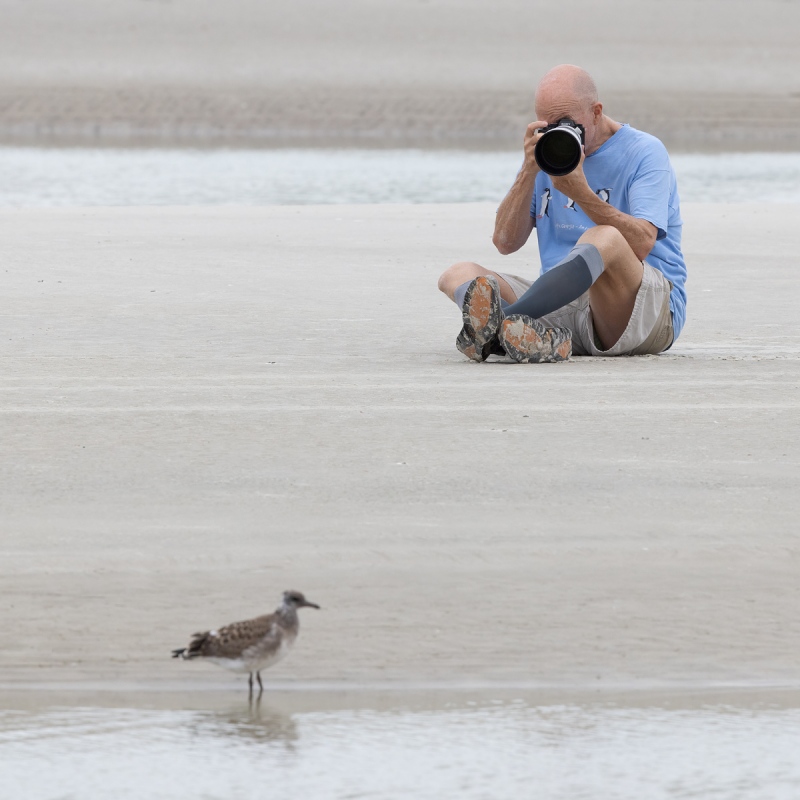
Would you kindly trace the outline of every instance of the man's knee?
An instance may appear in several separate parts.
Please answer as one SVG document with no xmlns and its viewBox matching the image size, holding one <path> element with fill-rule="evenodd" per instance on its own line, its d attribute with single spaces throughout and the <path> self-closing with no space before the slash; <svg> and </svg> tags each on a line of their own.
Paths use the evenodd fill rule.
<svg viewBox="0 0 800 800">
<path fill-rule="evenodd" d="M 587 231 L 579 238 L 579 243 L 592 244 L 597 248 L 603 261 L 604 274 L 615 280 L 622 280 L 626 285 L 641 279 L 642 262 L 636 255 L 628 242 L 620 231 L 610 225 L 600 225 Z"/>
<path fill-rule="evenodd" d="M 451 278 L 453 270 L 456 265 L 452 265 L 443 272 L 440 276 L 438 280 L 438 290 L 446 294 L 448 293 L 448 289 L 451 283 Z"/>
<path fill-rule="evenodd" d="M 480 266 L 472 262 L 459 262 L 452 265 L 439 277 L 438 284 L 439 290 L 452 298 L 453 292 L 458 286 L 484 272 L 486 272 Z"/>
<path fill-rule="evenodd" d="M 618 229 L 609 225 L 598 225 L 587 230 L 582 234 L 578 241 L 580 243 L 587 243 L 592 244 L 599 249 L 601 253 L 617 251 L 620 248 L 625 247 L 630 249 L 626 239 Z"/>
</svg>

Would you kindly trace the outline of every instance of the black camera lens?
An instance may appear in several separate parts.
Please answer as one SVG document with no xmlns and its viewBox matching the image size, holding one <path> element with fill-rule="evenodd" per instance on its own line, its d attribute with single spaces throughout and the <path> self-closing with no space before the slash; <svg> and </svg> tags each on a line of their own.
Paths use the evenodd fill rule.
<svg viewBox="0 0 800 800">
<path fill-rule="evenodd" d="M 545 129 L 535 147 L 534 155 L 536 162 L 543 171 L 552 176 L 562 176 L 570 173 L 577 167 L 580 162 L 582 147 L 582 126 L 578 126 L 574 123 L 562 121 Z"/>
</svg>

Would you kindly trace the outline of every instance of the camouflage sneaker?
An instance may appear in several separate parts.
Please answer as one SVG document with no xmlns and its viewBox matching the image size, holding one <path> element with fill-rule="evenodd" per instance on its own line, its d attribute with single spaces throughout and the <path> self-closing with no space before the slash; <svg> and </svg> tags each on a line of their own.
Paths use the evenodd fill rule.
<svg viewBox="0 0 800 800">
<path fill-rule="evenodd" d="M 467 290 L 462 309 L 463 327 L 456 340 L 458 350 L 474 361 L 483 361 L 494 352 L 498 352 L 497 341 L 497 333 L 503 318 L 498 281 L 494 276 L 480 276 L 471 282 Z"/>
<path fill-rule="evenodd" d="M 485 361 L 491 355 L 496 355 L 505 356 L 506 354 L 496 338 L 479 348 L 474 338 L 464 325 L 456 340 L 456 346 L 458 350 L 472 360 L 479 362 Z"/>
<path fill-rule="evenodd" d="M 502 321 L 498 337 L 499 342 L 509 356 L 517 362 L 527 363 L 555 362 L 569 360 L 572 351 L 571 333 L 568 329 L 559 327 L 547 328 L 540 322 L 525 315 L 513 315 Z"/>
</svg>

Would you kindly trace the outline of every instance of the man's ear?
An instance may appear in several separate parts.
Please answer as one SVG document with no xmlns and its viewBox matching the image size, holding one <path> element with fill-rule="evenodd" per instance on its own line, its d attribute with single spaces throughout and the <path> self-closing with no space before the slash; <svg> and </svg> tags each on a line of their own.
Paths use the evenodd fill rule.
<svg viewBox="0 0 800 800">
<path fill-rule="evenodd" d="M 593 105 L 593 111 L 594 121 L 598 123 L 602 115 L 603 111 L 603 107 L 602 103 L 598 102 Z"/>
</svg>

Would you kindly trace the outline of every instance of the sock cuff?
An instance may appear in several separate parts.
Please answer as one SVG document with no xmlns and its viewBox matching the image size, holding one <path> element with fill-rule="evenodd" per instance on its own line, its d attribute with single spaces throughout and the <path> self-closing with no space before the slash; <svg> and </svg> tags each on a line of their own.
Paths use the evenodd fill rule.
<svg viewBox="0 0 800 800">
<path fill-rule="evenodd" d="M 597 280 L 604 270 L 604 263 L 601 255 L 598 249 L 593 244 L 587 243 L 579 243 L 571 250 L 570 257 L 579 256 L 584 260 L 591 274 L 593 283 Z"/>
<path fill-rule="evenodd" d="M 466 293 L 468 288 L 472 281 L 472 278 L 457 287 L 454 291 L 454 300 L 458 307 L 462 309 L 464 302 Z"/>
</svg>

